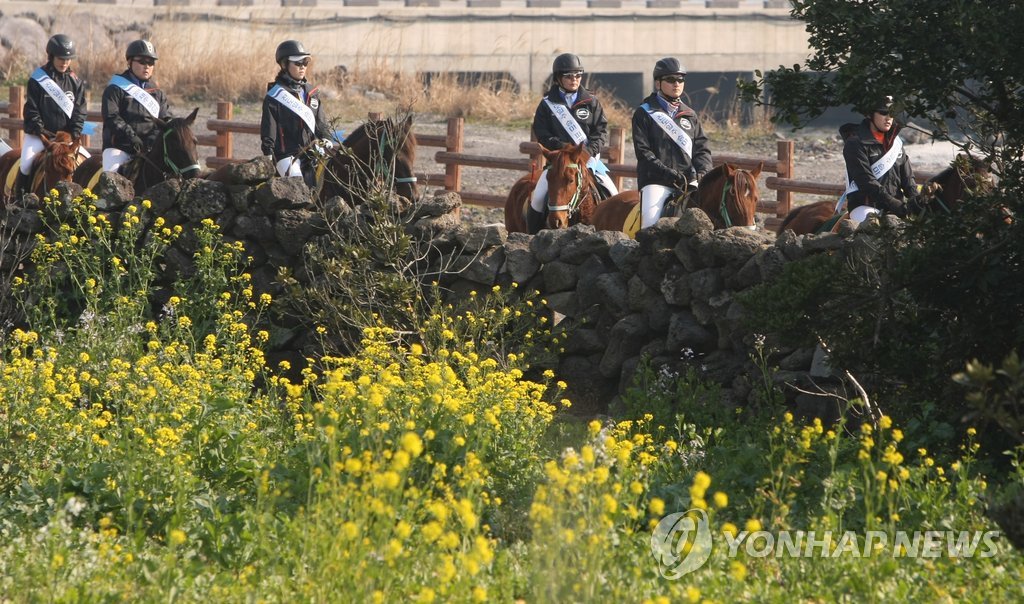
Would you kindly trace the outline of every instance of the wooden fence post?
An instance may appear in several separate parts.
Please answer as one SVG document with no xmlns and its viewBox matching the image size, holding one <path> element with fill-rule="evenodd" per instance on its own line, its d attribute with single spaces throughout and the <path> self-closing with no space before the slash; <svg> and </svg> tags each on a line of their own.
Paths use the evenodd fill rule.
<svg viewBox="0 0 1024 604">
<path fill-rule="evenodd" d="M 448 118 L 447 126 L 446 145 L 446 152 L 462 153 L 463 149 L 464 123 L 464 118 L 458 117 Z M 446 191 L 461 192 L 461 166 L 456 163 L 446 163 L 445 170 L 444 186 Z"/>
<path fill-rule="evenodd" d="M 90 135 L 83 133 L 80 136 L 80 147 L 85 149 L 89 149 L 90 139 Z M 85 100 L 85 107 L 86 113 L 88 112 L 89 100 L 89 92 L 84 92 Z"/>
<path fill-rule="evenodd" d="M 228 129 L 221 129 L 216 132 L 216 150 L 215 155 L 217 158 L 230 159 L 233 157 L 233 133 Z M 219 101 L 217 105 L 217 119 L 222 120 L 229 120 L 233 119 L 233 105 L 231 102 Z"/>
<path fill-rule="evenodd" d="M 792 179 L 794 175 L 794 141 L 777 141 L 777 152 L 778 162 L 777 173 L 779 178 Z M 793 192 L 789 190 L 785 190 L 779 189 L 777 196 L 776 216 L 780 218 L 787 216 L 791 208 L 793 196 Z"/>
<path fill-rule="evenodd" d="M 612 127 L 610 131 L 609 144 L 609 156 L 606 161 L 611 164 L 621 164 L 625 163 L 625 132 L 623 128 L 619 127 Z M 621 191 L 623 187 L 624 177 L 620 176 L 615 176 L 611 179 L 617 190 Z"/>
<path fill-rule="evenodd" d="M 9 117 L 13 120 L 23 121 L 24 89 L 19 86 L 11 86 L 9 90 L 9 104 L 8 111 Z M 19 123 L 16 127 L 12 125 L 9 129 L 10 146 L 14 148 L 21 148 L 23 144 L 23 124 Z"/>
</svg>

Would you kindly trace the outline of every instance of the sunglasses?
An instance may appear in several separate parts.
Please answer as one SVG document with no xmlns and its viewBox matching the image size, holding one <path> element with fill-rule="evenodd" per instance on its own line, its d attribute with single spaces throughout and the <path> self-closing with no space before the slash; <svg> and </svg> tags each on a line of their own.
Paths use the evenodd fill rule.
<svg viewBox="0 0 1024 604">
<path fill-rule="evenodd" d="M 577 79 L 581 79 L 584 72 L 569 72 L 568 73 L 564 73 L 560 76 L 564 78 Z"/>
<path fill-rule="evenodd" d="M 310 61 L 309 59 L 302 59 L 304 60 L 296 61 L 292 61 L 291 63 L 296 66 L 299 67 L 306 67 L 309 65 Z"/>
<path fill-rule="evenodd" d="M 150 58 L 133 58 L 132 60 L 135 62 L 145 66 L 154 66 L 156 61 Z"/>
<path fill-rule="evenodd" d="M 672 84 L 684 83 L 686 78 L 680 77 L 669 76 L 671 77 L 665 77 L 661 78 L 661 81 L 666 82 Z"/>
<path fill-rule="evenodd" d="M 882 116 L 888 116 L 890 115 L 890 111 L 886 110 L 877 110 L 874 112 Z"/>
</svg>

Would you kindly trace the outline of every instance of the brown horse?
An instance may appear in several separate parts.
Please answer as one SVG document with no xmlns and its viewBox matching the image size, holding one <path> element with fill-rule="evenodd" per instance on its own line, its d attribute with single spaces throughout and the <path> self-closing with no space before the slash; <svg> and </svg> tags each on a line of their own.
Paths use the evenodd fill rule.
<svg viewBox="0 0 1024 604">
<path fill-rule="evenodd" d="M 550 150 L 540 147 L 548 164 L 547 181 L 548 185 L 546 225 L 552 229 L 563 229 L 576 224 L 589 224 L 598 204 L 596 183 L 586 164 L 591 159 L 585 145 L 566 145 L 560 150 Z M 509 232 L 528 232 L 526 221 L 526 211 L 539 176 L 534 168 L 530 173 L 517 181 L 510 191 L 505 204 L 505 224 Z"/>
<path fill-rule="evenodd" d="M 991 190 L 994 186 L 994 178 L 989 164 L 985 161 L 967 154 L 958 154 L 949 166 L 928 180 L 921 187 L 921 199 L 924 213 L 951 213 L 971 194 L 983 193 Z M 819 201 L 796 208 L 790 211 L 778 228 L 778 234 L 785 230 L 791 230 L 798 234 L 817 234 L 837 231 L 842 220 L 848 217 L 848 213 L 835 214 L 836 201 Z"/>
<path fill-rule="evenodd" d="M 196 137 L 191 129 L 198 112 L 198 107 L 186 118 L 172 118 L 168 120 L 152 118 L 159 129 L 155 144 L 145 153 L 137 156 L 122 168 L 121 172 L 133 181 L 135 191 L 142 192 L 150 187 L 170 178 L 195 178 L 200 172 Z M 94 187 L 102 171 L 102 156 L 93 156 L 75 170 L 73 181 L 85 188 Z"/>
<path fill-rule="evenodd" d="M 848 212 L 835 213 L 836 202 L 826 200 L 808 204 L 794 208 L 786 216 L 776 231 L 780 234 L 785 230 L 791 230 L 798 235 L 807 234 L 818 234 L 828 232 L 837 232 L 840 222 L 848 217 Z"/>
<path fill-rule="evenodd" d="M 27 187 L 23 194 L 33 193 L 43 197 L 58 181 L 70 182 L 79 159 L 80 142 L 73 139 L 69 133 L 61 131 L 52 140 L 43 135 L 39 136 L 45 147 L 35 161 L 30 174 Z M 13 184 L 20 166 L 21 149 L 14 149 L 0 157 L 0 180 L 3 184 L 0 194 L 4 201 L 10 201 L 13 195 Z"/>
<path fill-rule="evenodd" d="M 400 196 L 413 201 L 418 197 L 417 179 L 413 172 L 417 142 L 412 129 L 412 115 L 396 123 L 392 118 L 367 121 L 349 135 L 338 150 L 330 151 L 318 170 L 322 172 L 322 183 L 319 196 L 322 201 L 338 195 L 353 203 L 358 203 L 369 195 L 392 191 Z"/>
<path fill-rule="evenodd" d="M 753 171 L 747 171 L 727 163 L 718 166 L 706 174 L 700 181 L 693 205 L 706 213 L 717 230 L 735 226 L 756 229 L 755 217 L 759 194 L 757 179 L 763 168 L 762 163 Z M 640 229 L 640 191 L 626 191 L 603 201 L 595 211 L 590 224 L 600 230 L 621 230 L 632 236 Z M 686 197 L 682 195 L 683 203 L 681 210 L 686 208 Z"/>
</svg>

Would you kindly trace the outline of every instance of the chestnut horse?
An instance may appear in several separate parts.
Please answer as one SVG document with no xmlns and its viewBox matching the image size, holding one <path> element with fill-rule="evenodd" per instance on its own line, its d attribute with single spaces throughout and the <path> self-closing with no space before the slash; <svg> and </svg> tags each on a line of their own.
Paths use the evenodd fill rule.
<svg viewBox="0 0 1024 604">
<path fill-rule="evenodd" d="M 563 229 L 579 223 L 589 224 L 598 205 L 597 184 L 586 165 L 591 157 L 584 144 L 567 146 L 554 151 L 540 147 L 549 166 L 547 174 L 548 190 L 546 205 L 547 214 L 546 221 L 547 227 L 553 229 Z M 526 221 L 526 211 L 539 176 L 534 169 L 531 173 L 519 179 L 510 191 L 505 204 L 505 224 L 509 232 L 528 232 Z"/>
<path fill-rule="evenodd" d="M 40 137 L 45 149 L 37 156 L 30 174 L 27 187 L 23 194 L 34 193 L 43 197 L 58 181 L 70 182 L 79 158 L 80 142 L 72 139 L 69 133 L 61 131 L 51 140 L 44 135 Z M 0 182 L 4 183 L 0 191 L 3 201 L 10 201 L 13 195 L 12 187 L 20 165 L 21 149 L 13 149 L 0 157 Z"/>
<path fill-rule="evenodd" d="M 958 154 L 949 166 L 922 184 L 921 191 L 924 213 L 934 212 L 951 213 L 963 202 L 964 198 L 970 194 L 988 192 L 994 187 L 994 181 L 989 163 L 968 154 Z M 837 231 L 842 220 L 848 217 L 848 213 L 835 214 L 836 201 L 820 201 L 795 208 L 789 212 L 778 228 L 778 234 L 785 230 L 791 230 L 798 234 L 817 234 Z"/>
<path fill-rule="evenodd" d="M 759 194 L 757 179 L 763 168 L 762 163 L 753 171 L 747 171 L 726 163 L 718 166 L 706 174 L 700 181 L 693 204 L 708 215 L 717 230 L 735 226 L 756 229 L 755 217 Z M 597 208 L 589 224 L 600 230 L 621 230 L 634 237 L 640 226 L 640 191 L 626 191 L 603 201 Z M 691 200 L 681 195 L 682 200 L 680 209 L 684 209 Z M 667 212 L 662 217 L 673 215 Z"/>
<path fill-rule="evenodd" d="M 409 200 L 416 200 L 418 195 L 417 178 L 413 173 L 417 143 L 412 127 L 412 115 L 396 123 L 392 118 L 367 121 L 345 138 L 339 149 L 330 151 L 318 170 L 318 181 L 322 182 L 319 195 L 322 201 L 338 195 L 352 203 L 358 203 L 370 194 L 393 190 L 396 194 Z"/>
<path fill-rule="evenodd" d="M 122 172 L 133 181 L 135 191 L 141 193 L 150 187 L 170 178 L 193 178 L 199 175 L 199 164 L 196 138 L 191 129 L 198 112 L 198 107 L 186 118 L 153 119 L 159 130 L 155 145 L 145 153 L 139 155 L 122 167 Z M 90 158 L 84 162 L 75 171 L 73 180 L 84 188 L 93 188 L 102 172 L 102 157 L 97 155 Z"/>
</svg>

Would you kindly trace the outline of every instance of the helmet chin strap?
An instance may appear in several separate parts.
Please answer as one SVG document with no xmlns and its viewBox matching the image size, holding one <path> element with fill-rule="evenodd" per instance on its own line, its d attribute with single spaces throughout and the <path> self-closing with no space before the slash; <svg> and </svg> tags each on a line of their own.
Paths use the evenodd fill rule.
<svg viewBox="0 0 1024 604">
<path fill-rule="evenodd" d="M 660 90 L 660 85 L 659 87 L 658 94 L 663 98 L 667 100 L 671 103 L 676 103 L 680 102 L 681 96 L 678 96 L 674 98 L 672 98 L 666 95 Z"/>
</svg>

